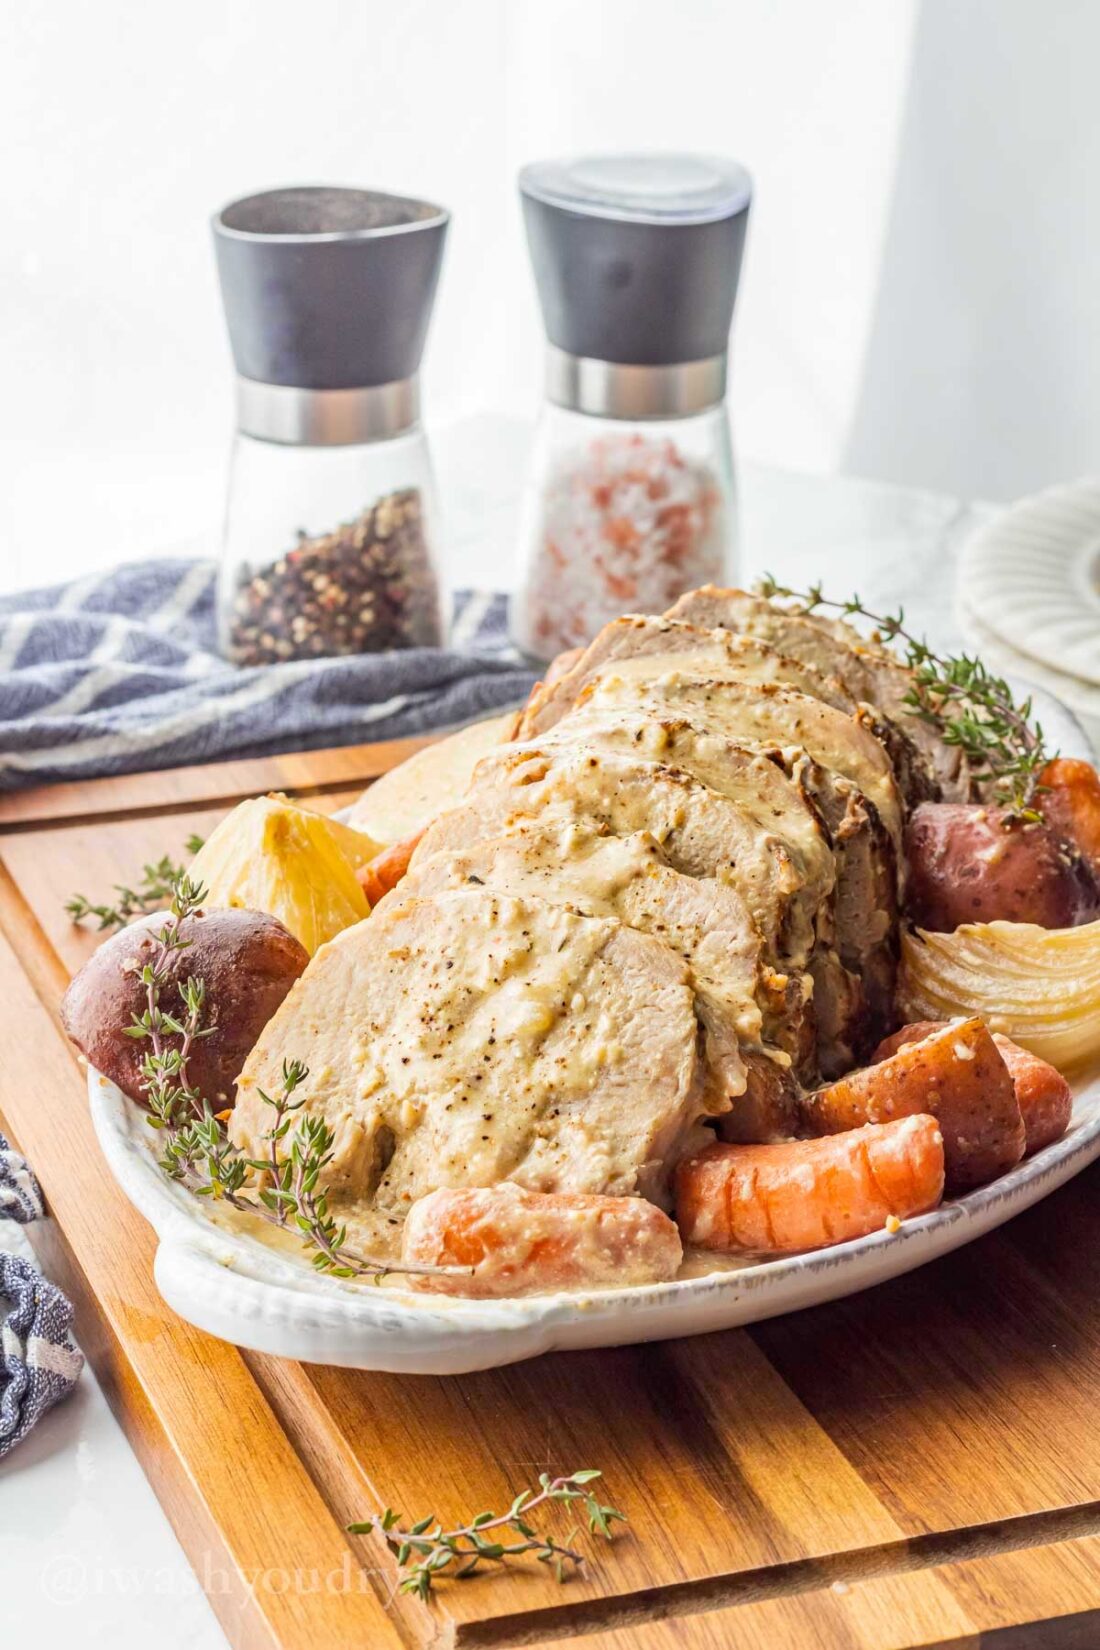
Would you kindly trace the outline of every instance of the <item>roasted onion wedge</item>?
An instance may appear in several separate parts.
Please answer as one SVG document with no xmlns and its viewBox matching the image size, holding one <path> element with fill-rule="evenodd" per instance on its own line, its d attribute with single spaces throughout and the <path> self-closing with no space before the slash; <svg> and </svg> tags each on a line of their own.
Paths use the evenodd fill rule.
<svg viewBox="0 0 1100 1650">
<path fill-rule="evenodd" d="M 1067 929 L 1046 929 L 1035 925 L 1000 921 L 984 924 L 965 924 L 951 933 L 916 931 L 903 935 L 899 1009 L 906 1020 L 950 1019 L 959 1016 L 979 1016 L 991 1027 L 1062 1071 L 1076 1070 L 1100 1058 L 1100 921 Z"/>
</svg>

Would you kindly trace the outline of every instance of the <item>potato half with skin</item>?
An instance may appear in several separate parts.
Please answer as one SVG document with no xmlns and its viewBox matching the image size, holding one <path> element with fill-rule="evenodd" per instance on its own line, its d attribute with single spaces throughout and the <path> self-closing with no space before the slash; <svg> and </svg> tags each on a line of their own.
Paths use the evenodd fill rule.
<svg viewBox="0 0 1100 1650">
<path fill-rule="evenodd" d="M 1100 913 L 1100 891 L 1088 865 L 1045 824 L 1009 824 L 1003 809 L 965 804 L 923 803 L 911 812 L 906 831 L 906 853 L 908 865 L 907 913 L 919 928 L 947 933 L 966 923 L 1005 921 L 1036 924 L 1046 928 L 1066 928 L 1092 920 Z"/>
<path fill-rule="evenodd" d="M 215 1109 L 235 1103 L 235 1080 L 259 1035 L 310 960 L 304 947 L 273 916 L 241 909 L 223 909 L 183 918 L 179 933 L 189 944 L 171 954 L 168 967 L 171 982 L 162 989 L 161 1006 L 177 1017 L 183 1012 L 176 982 L 194 976 L 204 979 L 212 1034 L 194 1044 L 189 1066 L 192 1083 Z M 139 971 L 153 956 L 167 914 L 158 912 L 108 939 L 73 979 L 61 1003 L 62 1021 L 67 1034 L 95 1068 L 135 1101 L 143 1100 L 140 1068 L 149 1044 L 126 1036 L 126 1029 L 147 1005 Z"/>
<path fill-rule="evenodd" d="M 1061 1138 L 1069 1125 L 1072 1109 L 1072 1093 L 1065 1079 L 1052 1065 L 1021 1047 L 1002 1034 L 993 1032 L 993 1040 L 1012 1077 L 1026 1132 L 1026 1156 Z M 921 1041 L 944 1028 L 948 1021 L 922 1021 L 905 1026 L 881 1043 L 872 1055 L 872 1064 L 888 1059 L 906 1044 Z"/>
<path fill-rule="evenodd" d="M 835 1134 L 871 1122 L 882 1123 L 904 1116 L 926 1113 L 936 1117 L 943 1134 L 947 1185 L 957 1192 L 986 1183 L 1013 1167 L 1025 1153 L 1025 1127 L 1010 1073 L 983 1021 L 972 1019 L 937 1030 L 921 1041 L 910 1043 L 880 1063 L 852 1073 L 804 1099 L 802 1113 L 807 1130 L 816 1134 Z"/>
</svg>

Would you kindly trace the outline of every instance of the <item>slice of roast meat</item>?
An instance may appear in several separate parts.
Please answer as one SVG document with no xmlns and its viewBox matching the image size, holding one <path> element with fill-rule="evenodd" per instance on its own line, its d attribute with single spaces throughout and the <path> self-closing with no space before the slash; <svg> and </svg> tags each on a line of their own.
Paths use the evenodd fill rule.
<svg viewBox="0 0 1100 1650">
<path fill-rule="evenodd" d="M 795 748 L 855 784 L 877 812 L 897 850 L 901 851 L 903 828 L 902 802 L 891 762 L 868 716 L 862 710 L 851 715 L 791 689 L 767 683 L 750 683 L 721 671 L 697 672 L 683 667 L 664 671 L 658 677 L 644 680 L 636 674 L 626 676 L 613 667 L 587 684 L 576 709 L 598 714 L 606 708 L 634 707 L 649 714 L 680 714 L 734 741 L 782 749 Z"/>
<path fill-rule="evenodd" d="M 657 617 L 627 616 L 607 624 L 579 656 L 562 656 L 562 667 L 535 688 L 528 703 L 517 719 L 513 737 L 525 740 L 542 734 L 568 712 L 588 683 L 614 665 L 628 675 L 631 661 L 644 660 L 643 673 L 649 675 L 677 667 L 698 670 L 721 668 L 741 672 L 746 680 L 786 684 L 844 710 L 855 711 L 856 702 L 840 682 L 750 636 L 735 636 L 722 627 L 704 628 Z"/>
<path fill-rule="evenodd" d="M 850 772 L 857 771 L 856 744 L 838 756 L 838 737 L 849 737 L 842 723 L 833 723 L 831 743 L 818 727 L 813 760 L 794 739 L 793 725 L 771 720 L 772 743 L 751 738 L 760 731 L 758 717 L 746 721 L 743 685 L 695 679 L 671 673 L 650 682 L 622 681 L 615 674 L 586 691 L 579 706 L 542 741 L 591 740 L 597 727 L 602 742 L 686 769 L 717 790 L 727 789 L 731 749 L 780 763 L 806 799 L 835 855 L 836 885 L 832 936 L 818 924 L 822 941 L 834 937 L 840 968 L 820 950 L 811 969 L 816 980 L 815 1009 L 822 1068 L 835 1072 L 849 1068 L 892 1024 L 899 899 L 895 847 L 877 812 L 858 785 L 835 765 L 843 758 Z"/>
<path fill-rule="evenodd" d="M 852 1045 L 858 1064 L 894 1024 L 894 1002 L 898 961 L 899 896 L 896 849 L 875 811 L 854 783 L 814 763 L 805 774 L 805 783 L 830 832 L 836 856 L 837 874 L 835 921 L 837 950 L 842 964 L 860 980 L 863 1016 Z"/>
<path fill-rule="evenodd" d="M 767 968 L 755 924 L 736 890 L 712 877 L 694 878 L 672 870 L 654 838 L 643 832 L 617 837 L 549 810 L 507 834 L 420 860 L 401 885 L 375 907 L 378 914 L 406 898 L 418 898 L 442 890 L 481 886 L 519 897 L 533 896 L 589 916 L 612 916 L 670 946 L 687 963 L 694 984 L 696 1013 L 704 1030 L 708 1080 L 705 1104 L 708 1115 L 736 1111 L 741 1132 L 750 1126 L 744 1114 L 752 1107 L 752 1127 L 758 1139 L 762 1111 L 768 1112 L 768 1134 L 776 1132 L 776 1095 L 791 1094 L 789 1057 L 763 1048 L 763 1014 L 785 1006 L 776 995 L 785 992 L 787 981 Z M 797 1116 L 792 1103 L 782 1120 L 784 1133 L 792 1130 Z"/>
<path fill-rule="evenodd" d="M 881 1024 L 873 1017 L 861 982 L 862 965 L 851 969 L 839 953 L 835 903 L 839 869 L 845 858 L 815 803 L 814 790 L 828 791 L 828 776 L 801 753 L 793 753 L 784 765 L 777 754 L 734 743 L 704 725 L 661 715 L 648 706 L 637 710 L 628 703 L 619 710 L 577 708 L 538 741 L 539 747 L 595 749 L 642 757 L 690 774 L 713 791 L 735 802 L 763 827 L 782 837 L 817 897 L 815 943 L 805 963 L 814 981 L 814 1016 L 821 1069 L 836 1072 L 849 1069 Z"/>
<path fill-rule="evenodd" d="M 782 980 L 770 1012 L 765 1009 L 765 1040 L 787 1052 L 801 1069 L 812 1069 L 814 1043 L 808 962 L 816 942 L 815 918 L 823 891 L 810 890 L 786 843 L 734 804 L 678 770 L 623 755 L 517 746 L 478 766 L 473 795 L 460 807 L 440 816 L 425 834 L 411 861 L 414 868 L 432 854 L 459 849 L 509 832 L 553 811 L 554 817 L 584 821 L 619 836 L 645 831 L 657 840 L 670 866 L 689 876 L 714 878 L 733 887 L 743 898 L 761 936 L 766 964 Z M 759 770 L 761 790 L 778 801 L 786 777 L 763 759 Z M 800 805 L 796 792 L 788 785 L 786 807 Z"/>
<path fill-rule="evenodd" d="M 949 744 L 905 702 L 914 682 L 910 671 L 891 652 L 865 638 L 844 621 L 784 608 L 751 593 L 708 586 L 683 596 L 666 616 L 705 628 L 724 627 L 736 634 L 755 637 L 822 673 L 835 676 L 856 699 L 875 707 L 899 737 L 889 741 L 901 785 L 911 806 L 922 800 L 970 800 L 972 791 L 971 776 L 963 753 Z"/>
<path fill-rule="evenodd" d="M 601 749 L 596 737 L 590 744 L 520 744 L 490 753 L 476 768 L 469 799 L 474 802 L 496 785 L 521 790 L 536 786 L 531 800 L 539 806 L 571 801 L 577 811 L 618 836 L 645 829 L 657 839 L 672 866 L 690 875 L 716 876 L 739 889 L 761 934 L 769 964 L 785 972 L 804 972 L 816 943 L 818 911 L 831 896 L 836 875 L 827 845 L 803 798 L 777 765 L 750 755 L 738 800 L 722 795 L 670 763 L 642 759 L 633 753 Z"/>
<path fill-rule="evenodd" d="M 415 1200 L 440 1187 L 486 1187 L 508 1180 L 532 1190 L 666 1196 L 668 1171 L 687 1147 L 701 1138 L 704 1086 L 692 982 L 687 967 L 667 946 L 610 918 L 583 917 L 534 897 L 516 898 L 475 887 L 406 902 L 342 933 L 319 952 L 260 1038 L 241 1075 L 231 1131 L 235 1143 L 257 1158 L 268 1155 L 271 1112 L 258 1091 L 276 1092 L 288 1049 L 309 1066 L 304 1113 L 324 1119 L 335 1135 L 328 1175 L 335 1200 L 377 1217 L 375 1238 L 384 1243 Z"/>
</svg>

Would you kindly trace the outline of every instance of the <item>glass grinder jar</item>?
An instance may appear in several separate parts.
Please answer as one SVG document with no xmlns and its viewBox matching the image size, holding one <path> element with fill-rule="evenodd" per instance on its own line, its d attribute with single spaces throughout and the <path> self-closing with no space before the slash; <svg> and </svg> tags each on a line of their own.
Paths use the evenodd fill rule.
<svg viewBox="0 0 1100 1650">
<path fill-rule="evenodd" d="M 604 623 L 626 612 L 660 613 L 687 589 L 731 579 L 736 567 L 736 519 L 732 450 L 725 402 L 728 346 L 751 194 L 750 176 L 733 161 L 685 155 L 616 155 L 536 163 L 521 170 L 519 182 L 527 235 L 547 335 L 546 392 L 521 513 L 521 570 L 511 618 L 512 636 L 524 653 L 541 662 L 587 642 Z"/>
<path fill-rule="evenodd" d="M 419 420 L 418 372 L 439 273 L 449 214 L 426 202 L 352 188 L 283 188 L 237 200 L 214 217 L 213 229 L 222 296 L 237 373 L 237 430 L 231 462 L 218 597 L 219 643 L 225 656 L 244 666 L 441 643 L 442 617 L 435 551 L 435 511 L 429 451 Z"/>
</svg>

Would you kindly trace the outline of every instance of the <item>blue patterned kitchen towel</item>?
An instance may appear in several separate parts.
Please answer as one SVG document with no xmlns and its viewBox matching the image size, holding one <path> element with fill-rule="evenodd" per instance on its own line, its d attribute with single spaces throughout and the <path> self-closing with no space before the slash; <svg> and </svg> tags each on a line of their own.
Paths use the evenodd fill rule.
<svg viewBox="0 0 1100 1650">
<path fill-rule="evenodd" d="M 520 703 L 535 680 L 508 643 L 505 597 L 485 592 L 459 592 L 447 649 L 420 649 L 237 668 L 217 653 L 215 629 L 215 564 L 210 560 L 164 559 L 132 563 L 57 586 L 0 597 L 0 790 L 227 758 L 399 737 L 467 722 Z"/>
<path fill-rule="evenodd" d="M 73 1313 L 69 1300 L 40 1274 L 30 1261 L 3 1248 L 2 1231 L 5 1218 L 25 1225 L 44 1214 L 40 1189 L 29 1167 L 0 1134 L 0 1459 L 22 1440 L 47 1410 L 71 1392 L 85 1362 L 69 1336 Z"/>
</svg>

